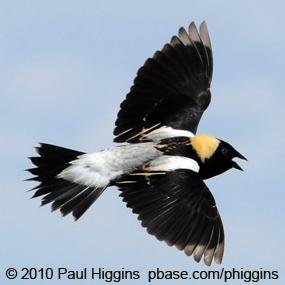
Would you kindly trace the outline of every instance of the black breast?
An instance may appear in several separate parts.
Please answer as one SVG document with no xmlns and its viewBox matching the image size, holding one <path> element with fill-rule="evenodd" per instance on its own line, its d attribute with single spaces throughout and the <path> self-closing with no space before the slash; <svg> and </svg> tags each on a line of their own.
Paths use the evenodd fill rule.
<svg viewBox="0 0 285 285">
<path fill-rule="evenodd" d="M 199 172 L 202 179 L 207 179 L 220 174 L 228 170 L 232 167 L 229 160 L 224 160 L 219 158 L 221 157 L 215 155 L 209 159 L 205 159 L 205 162 L 200 165 L 200 170 Z"/>
</svg>

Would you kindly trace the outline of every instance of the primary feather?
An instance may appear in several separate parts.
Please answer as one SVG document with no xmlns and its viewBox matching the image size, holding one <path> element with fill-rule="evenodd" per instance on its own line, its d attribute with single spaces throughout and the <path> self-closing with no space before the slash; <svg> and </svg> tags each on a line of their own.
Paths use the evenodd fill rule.
<svg viewBox="0 0 285 285">
<path fill-rule="evenodd" d="M 206 24 L 202 22 L 199 33 L 194 23 L 190 24 L 188 34 L 183 27 L 179 31 L 179 35 L 173 37 L 170 43 L 165 45 L 161 51 L 157 51 L 151 59 L 150 57 L 139 70 L 130 91 L 127 95 L 125 100 L 121 104 L 121 108 L 118 114 L 114 131 L 115 138 L 114 142 L 128 142 L 133 143 L 138 142 L 141 137 L 140 134 L 145 134 L 145 130 L 162 127 L 163 126 L 172 127 L 173 129 L 186 130 L 196 134 L 198 124 L 203 113 L 210 103 L 211 95 L 209 90 L 212 76 L 213 65 L 211 44 Z"/>
</svg>

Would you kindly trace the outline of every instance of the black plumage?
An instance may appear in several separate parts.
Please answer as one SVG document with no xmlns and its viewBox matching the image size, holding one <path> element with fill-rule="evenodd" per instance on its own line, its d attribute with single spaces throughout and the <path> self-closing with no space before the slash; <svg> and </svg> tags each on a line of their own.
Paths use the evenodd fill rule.
<svg viewBox="0 0 285 285">
<path fill-rule="evenodd" d="M 27 169 L 27 170 L 36 177 L 31 178 L 41 183 L 31 190 L 35 190 L 33 197 L 43 196 L 41 205 L 45 205 L 52 202 L 52 211 L 59 209 L 64 216 L 70 213 L 72 213 L 75 219 L 79 219 L 84 213 L 95 201 L 103 192 L 104 188 L 91 187 L 82 185 L 59 178 L 57 176 L 60 172 L 70 166 L 70 162 L 76 159 L 85 153 L 77 151 L 48 144 L 41 144 L 36 149 L 40 157 L 30 157 L 30 159 L 37 168 Z"/>
<path fill-rule="evenodd" d="M 130 208 L 137 214 L 139 219 L 150 234 L 154 235 L 160 240 L 166 241 L 169 245 L 173 245 L 190 255 L 197 250 L 193 257 L 199 261 L 204 254 L 205 263 L 209 266 L 212 260 L 207 257 L 209 252 L 213 251 L 216 261 L 220 263 L 223 255 L 224 237 L 223 226 L 216 205 L 215 200 L 205 184 L 201 179 L 198 174 L 192 171 L 180 169 L 181 170 L 169 171 L 164 174 L 148 173 L 142 173 L 138 172 L 122 177 L 117 183 L 121 191 L 120 195 Z M 188 251 L 191 246 L 193 251 Z"/>
<path fill-rule="evenodd" d="M 211 43 L 205 23 L 202 23 L 199 34 L 194 23 L 191 23 L 188 34 L 182 27 L 179 31 L 179 35 L 172 38 L 170 44 L 166 44 L 161 51 L 157 51 L 151 59 L 150 57 L 139 70 L 130 91 L 121 105 L 121 109 L 118 114 L 114 131 L 115 138 L 114 142 L 125 142 L 134 143 L 139 141 L 140 136 L 135 136 L 144 130 L 154 126 L 158 127 L 164 125 L 177 129 L 183 129 L 196 133 L 198 124 L 203 113 L 210 103 L 211 96 L 209 88 L 211 82 L 213 66 Z"/>
<path fill-rule="evenodd" d="M 225 239 L 223 225 L 215 201 L 204 180 L 220 174 L 232 168 L 243 170 L 232 158 L 246 159 L 229 144 L 213 136 L 205 135 L 196 135 L 198 124 L 211 99 L 210 87 L 213 70 L 213 60 L 211 43 L 205 21 L 201 24 L 199 32 L 192 21 L 187 32 L 183 27 L 179 29 L 178 36 L 173 36 L 170 42 L 148 59 L 138 71 L 132 87 L 120 107 L 114 129 L 114 142 L 125 142 L 120 146 L 89 154 L 48 144 L 42 144 L 36 149 L 39 156 L 30 158 L 35 167 L 27 170 L 35 177 L 28 179 L 38 181 L 39 185 L 32 189 L 35 197 L 42 196 L 42 205 L 51 203 L 52 210 L 60 210 L 63 215 L 73 214 L 76 219 L 80 218 L 90 206 L 94 203 L 107 187 L 116 185 L 121 191 L 120 195 L 150 234 L 172 246 L 184 251 L 188 255 L 192 255 L 197 262 L 203 258 L 206 265 L 210 265 L 213 259 L 220 264 L 223 257 Z"/>
</svg>

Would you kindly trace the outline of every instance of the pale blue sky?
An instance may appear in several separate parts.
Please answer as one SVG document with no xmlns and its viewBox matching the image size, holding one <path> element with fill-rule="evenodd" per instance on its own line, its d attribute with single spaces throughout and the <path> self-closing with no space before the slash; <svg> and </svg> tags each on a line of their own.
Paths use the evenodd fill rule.
<svg viewBox="0 0 285 285">
<path fill-rule="evenodd" d="M 108 189 L 79 222 L 74 223 L 71 217 L 61 218 L 59 213 L 50 213 L 50 207 L 39 208 L 40 200 L 30 200 L 31 193 L 24 192 L 35 184 L 21 181 L 29 176 L 23 170 L 31 166 L 26 157 L 34 155 L 33 147 L 39 142 L 52 143 L 84 151 L 94 151 L 112 145 L 112 132 L 119 105 L 128 91 L 137 70 L 156 50 L 161 48 L 182 25 L 186 26 L 194 19 L 198 25 L 203 20 L 207 21 L 214 51 L 214 74 L 212 86 L 212 102 L 201 122 L 198 132 L 212 134 L 231 143 L 250 160 L 242 165 L 245 172 L 231 171 L 207 182 L 214 195 L 224 223 L 226 238 L 226 245 L 223 266 L 227 269 L 235 268 L 279 270 L 281 278 L 273 283 L 268 282 L 263 284 L 281 284 L 284 273 L 284 202 L 285 198 L 283 180 L 285 151 L 284 78 L 285 22 L 283 1 L 205 1 L 94 1 L 18 1 L 0 1 L 0 89 L 1 99 L 0 112 L 1 135 L 0 142 L 1 160 L 0 167 L 1 179 L 0 284 L 20 284 L 6 281 L 2 271 L 9 266 L 70 266 L 75 269 L 100 266 L 109 269 L 151 269 L 157 267 L 180 270 L 209 269 L 202 264 L 196 264 L 191 258 L 148 235 L 131 212 L 122 202 L 115 188 Z M 51 282 L 30 281 L 29 284 L 51 284 Z M 143 280 L 120 284 L 146 284 Z M 191 280 L 191 284 L 207 284 L 203 280 L 195 282 Z M 53 280 L 52 284 L 69 284 L 64 281 L 58 283 Z M 242 284 L 239 280 L 230 284 Z M 213 269 L 222 268 L 214 264 Z M 221 284 L 218 280 L 210 284 Z"/>
</svg>

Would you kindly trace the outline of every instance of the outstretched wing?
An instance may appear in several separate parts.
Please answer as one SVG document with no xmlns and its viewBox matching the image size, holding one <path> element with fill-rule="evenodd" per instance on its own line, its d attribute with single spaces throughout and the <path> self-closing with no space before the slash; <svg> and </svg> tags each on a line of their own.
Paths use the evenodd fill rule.
<svg viewBox="0 0 285 285">
<path fill-rule="evenodd" d="M 209 90 L 212 76 L 213 65 L 211 43 L 205 21 L 201 24 L 199 33 L 193 21 L 189 27 L 188 33 L 184 28 L 180 28 L 178 35 L 173 37 L 168 45 L 167 43 L 161 51 L 157 51 L 152 58 L 147 59 L 145 63 L 138 71 L 132 87 L 126 98 L 121 104 L 121 108 L 118 114 L 114 131 L 114 142 L 138 142 L 143 135 L 160 127 L 172 127 L 173 129 L 186 130 L 195 133 L 202 114 L 208 106 L 210 102 L 211 95 Z"/>
<path fill-rule="evenodd" d="M 224 234 L 222 222 L 216 206 L 214 198 L 205 184 L 199 177 L 196 172 L 187 169 L 179 169 L 174 171 L 151 173 L 134 173 L 122 179 L 118 184 L 122 192 L 120 195 L 134 213 L 138 214 L 138 218 L 150 234 L 154 235 L 160 240 L 166 241 L 170 246 L 175 245 L 178 249 L 183 250 L 188 255 L 193 255 L 194 259 L 199 262 L 204 254 L 204 263 L 210 265 L 213 259 L 220 264 L 222 260 L 224 248 Z"/>
</svg>

